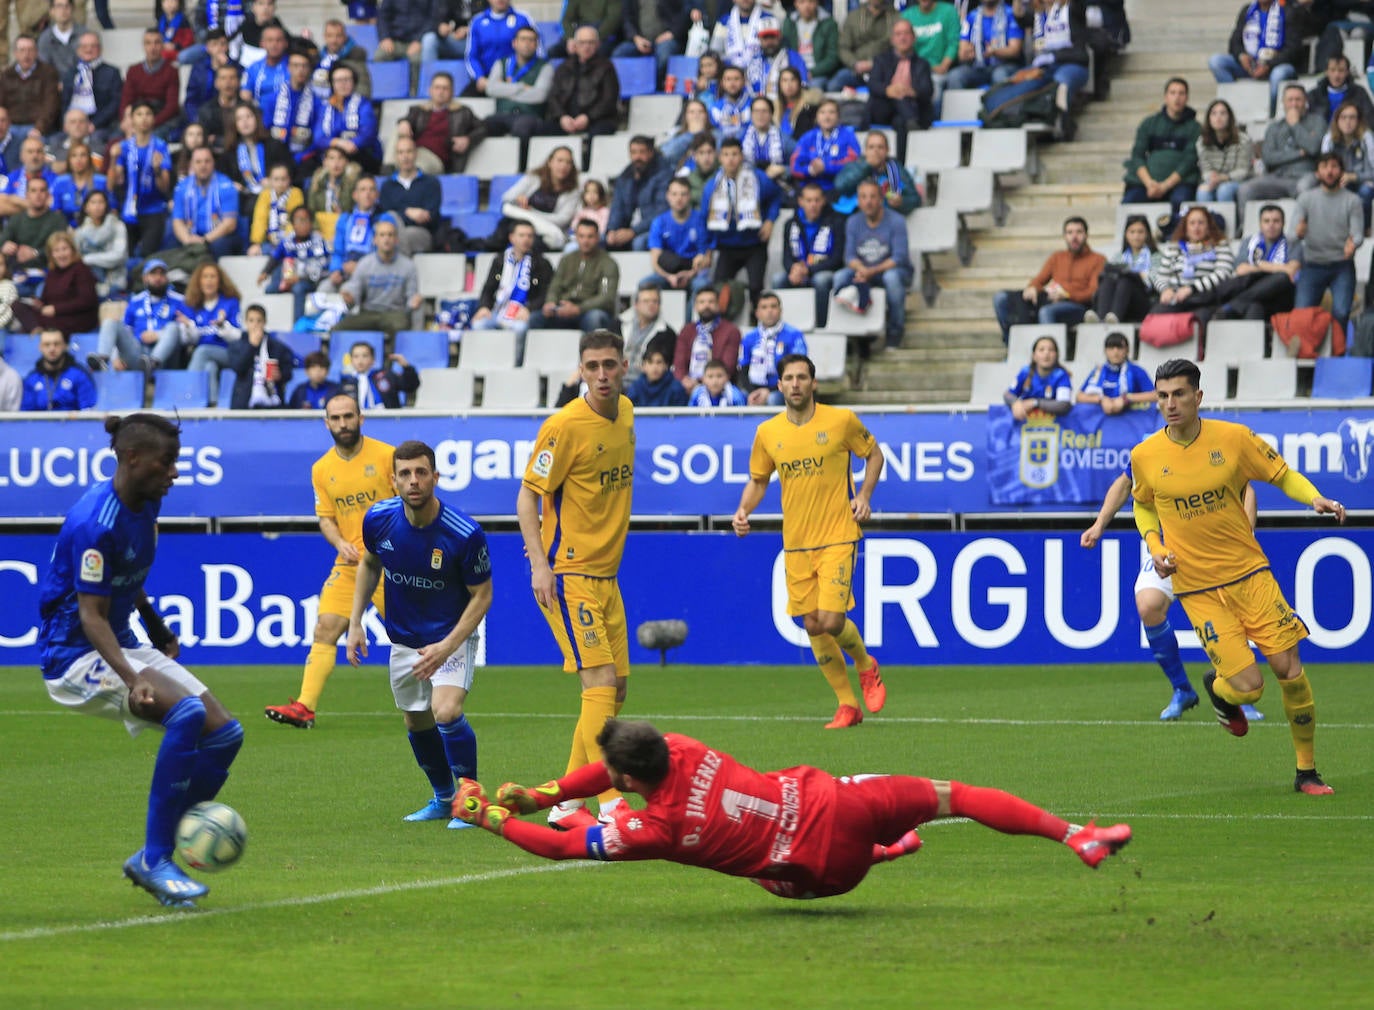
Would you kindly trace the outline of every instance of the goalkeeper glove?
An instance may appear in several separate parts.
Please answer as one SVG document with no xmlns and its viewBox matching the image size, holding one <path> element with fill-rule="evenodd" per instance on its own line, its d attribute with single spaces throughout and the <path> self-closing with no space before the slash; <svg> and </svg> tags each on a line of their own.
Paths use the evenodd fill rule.
<svg viewBox="0 0 1374 1010">
<path fill-rule="evenodd" d="M 555 780 L 536 787 L 527 787 L 514 783 L 504 783 L 497 791 L 495 804 L 513 813 L 531 813 L 551 807 L 561 801 L 563 797 L 561 788 Z"/>
<path fill-rule="evenodd" d="M 491 804 L 480 783 L 474 780 L 463 778 L 459 780 L 460 788 L 453 802 L 452 812 L 454 816 L 468 823 L 501 835 L 506 821 L 510 816 L 510 812 L 503 807 Z"/>
</svg>

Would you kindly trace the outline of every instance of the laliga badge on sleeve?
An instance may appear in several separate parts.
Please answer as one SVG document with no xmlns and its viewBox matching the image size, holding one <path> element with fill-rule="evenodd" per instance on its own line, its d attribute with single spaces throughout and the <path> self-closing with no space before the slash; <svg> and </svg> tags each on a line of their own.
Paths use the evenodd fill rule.
<svg viewBox="0 0 1374 1010">
<path fill-rule="evenodd" d="M 105 561 L 100 551 L 93 548 L 84 551 L 81 558 L 80 579 L 84 582 L 98 583 L 103 582 Z"/>
</svg>

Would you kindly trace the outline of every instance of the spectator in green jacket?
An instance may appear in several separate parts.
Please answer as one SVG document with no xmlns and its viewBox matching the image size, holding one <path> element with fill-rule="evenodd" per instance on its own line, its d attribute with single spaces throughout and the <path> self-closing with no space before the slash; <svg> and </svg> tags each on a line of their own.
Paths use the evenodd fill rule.
<svg viewBox="0 0 1374 1010">
<path fill-rule="evenodd" d="M 796 0 L 794 12 L 782 22 L 782 40 L 784 48 L 800 52 L 808 71 L 808 78 L 812 85 L 824 91 L 835 90 L 830 87 L 830 81 L 841 68 L 839 53 L 839 24 L 824 11 L 819 10 L 819 0 Z"/>
<path fill-rule="evenodd" d="M 1124 163 L 1126 170 L 1123 203 L 1169 202 L 1172 209 L 1168 220 L 1160 223 L 1161 231 L 1170 232 L 1182 202 L 1194 200 L 1200 179 L 1197 161 L 1197 143 L 1201 130 L 1194 110 L 1188 105 L 1189 87 L 1185 80 L 1175 77 L 1166 82 L 1163 107 L 1160 111 L 1144 119 L 1138 127 L 1130 158 Z"/>
<path fill-rule="evenodd" d="M 864 145 L 863 157 L 845 165 L 836 178 L 834 208 L 841 213 L 852 213 L 857 207 L 857 193 L 860 183 L 870 179 L 880 187 L 886 205 L 904 217 L 908 216 L 921 205 L 922 199 L 912 175 L 899 161 L 891 158 L 886 134 L 878 130 L 868 132 Z"/>
<path fill-rule="evenodd" d="M 601 246 L 601 234 L 596 222 L 585 219 L 577 224 L 575 231 L 577 251 L 563 255 L 555 272 L 542 308 L 531 315 L 530 328 L 581 328 L 585 333 L 597 329 L 608 329 L 618 334 L 621 328 L 616 314 L 618 305 L 619 269 L 615 261 Z"/>
</svg>

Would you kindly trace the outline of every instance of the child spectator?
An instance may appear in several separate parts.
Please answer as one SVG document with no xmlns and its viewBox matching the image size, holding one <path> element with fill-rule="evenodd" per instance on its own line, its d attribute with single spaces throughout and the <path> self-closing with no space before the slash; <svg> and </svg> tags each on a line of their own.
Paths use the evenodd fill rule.
<svg viewBox="0 0 1374 1010">
<path fill-rule="evenodd" d="M 259 280 L 266 293 L 291 293 L 294 297 L 294 315 L 297 320 L 306 316 L 306 297 L 315 291 L 328 270 L 332 250 L 314 227 L 314 219 L 309 209 L 301 204 L 291 212 L 291 231 L 271 250 L 269 259 Z"/>
<path fill-rule="evenodd" d="M 374 368 L 375 358 L 372 345 L 365 341 L 358 341 L 351 346 L 349 356 L 351 371 L 344 374 L 340 392 L 352 395 L 364 411 L 379 409 L 398 409 L 402 407 L 401 394 L 412 394 L 419 388 L 420 380 L 414 367 L 398 352 L 387 356 L 383 367 Z"/>
<path fill-rule="evenodd" d="M 728 371 L 724 363 L 718 359 L 711 359 L 706 365 L 701 384 L 694 389 L 688 402 L 690 407 L 714 408 L 747 406 L 748 398 L 744 391 L 730 382 Z"/>
<path fill-rule="evenodd" d="M 249 255 L 265 254 L 270 256 L 292 229 L 291 220 L 294 211 L 304 205 L 304 196 L 300 189 L 291 185 L 291 170 L 287 165 L 279 163 L 272 166 L 268 174 L 267 184 L 257 196 L 250 226 L 250 244 L 247 251 Z"/>
<path fill-rule="evenodd" d="M 315 351 L 305 355 L 304 364 L 307 381 L 294 389 L 289 398 L 288 406 L 292 409 L 323 410 L 327 401 L 339 392 L 339 385 L 328 380 L 329 358 L 323 351 Z"/>
<path fill-rule="evenodd" d="M 1105 362 L 1094 367 L 1085 380 L 1075 399 L 1079 404 L 1098 404 L 1105 415 L 1112 415 L 1123 413 L 1134 405 L 1154 403 L 1154 383 L 1145 369 L 1128 359 L 1129 341 L 1123 333 L 1114 332 L 1107 335 L 1104 341 Z"/>
<path fill-rule="evenodd" d="M 609 221 L 610 207 L 605 186 L 599 180 L 589 179 L 583 185 L 580 206 L 573 216 L 568 229 L 569 237 L 564 251 L 572 252 L 576 250 L 576 242 L 572 236 L 579 221 L 588 220 L 597 224 L 599 232 L 604 235 Z"/>
<path fill-rule="evenodd" d="M 700 56 L 698 64 L 697 77 L 691 88 L 693 95 L 710 107 L 718 97 L 724 62 L 718 53 L 708 51 Z"/>
<path fill-rule="evenodd" d="M 289 346 L 269 334 L 266 329 L 266 311 L 261 305 L 253 304 L 243 312 L 244 325 L 242 338 L 229 346 L 229 367 L 235 375 L 231 405 L 233 410 L 280 408 L 283 404 L 283 391 L 292 378 L 294 356 Z"/>
<path fill-rule="evenodd" d="M 625 394 L 636 407 L 664 407 L 687 406 L 688 395 L 682 384 L 673 375 L 669 369 L 667 359 L 660 349 L 651 349 L 643 356 L 641 374 L 628 388 Z"/>
<path fill-rule="evenodd" d="M 1066 414 L 1072 407 L 1074 394 L 1072 380 L 1068 372 L 1060 366 L 1058 342 L 1052 337 L 1045 336 L 1036 340 L 1032 347 L 1031 363 L 1020 370 L 1014 383 L 1004 394 L 1004 401 L 1010 407 L 1013 419 L 1023 423 L 1033 409 L 1054 415 Z"/>
</svg>

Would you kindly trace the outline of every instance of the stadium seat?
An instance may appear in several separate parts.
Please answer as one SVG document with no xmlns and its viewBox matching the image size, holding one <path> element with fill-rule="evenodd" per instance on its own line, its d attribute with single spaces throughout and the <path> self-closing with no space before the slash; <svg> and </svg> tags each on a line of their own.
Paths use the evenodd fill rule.
<svg viewBox="0 0 1374 1010">
<path fill-rule="evenodd" d="M 963 137 L 961 131 L 949 130 L 909 131 L 906 146 L 908 167 L 932 174 L 961 167 L 963 162 Z"/>
<path fill-rule="evenodd" d="M 384 151 L 389 154 L 393 149 L 392 145 L 399 121 L 405 117 L 409 110 L 415 103 L 414 99 L 408 98 L 392 99 L 377 104 L 378 135 Z"/>
<path fill-rule="evenodd" d="M 433 368 L 447 368 L 449 360 L 449 337 L 447 332 L 422 330 L 423 331 L 397 331 L 395 338 L 395 352 L 404 356 L 411 365 L 418 370 Z"/>
<path fill-rule="evenodd" d="M 222 410 L 230 410 L 236 378 L 235 374 L 227 369 L 221 369 L 218 387 L 218 398 L 217 403 L 212 405 Z"/>
<path fill-rule="evenodd" d="M 1259 229 L 1259 213 L 1262 206 L 1273 204 L 1281 208 L 1285 216 L 1285 234 L 1289 237 L 1290 241 L 1296 237 L 1296 218 L 1297 200 L 1289 198 L 1281 199 L 1252 199 L 1247 202 L 1240 232 L 1241 237 L 1256 234 Z"/>
<path fill-rule="evenodd" d="M 1035 342 L 1042 337 L 1049 336 L 1057 341 L 1061 359 L 1067 359 L 1070 355 L 1067 326 L 1063 324 L 1015 324 L 1010 329 L 1006 352 L 1006 363 L 1019 369 L 1031 361 L 1031 352 Z"/>
<path fill-rule="evenodd" d="M 971 168 L 950 169 L 940 174 L 934 205 L 943 208 L 951 207 L 960 214 L 971 214 L 992 212 L 1000 218 L 1005 212 L 998 209 L 993 173 L 985 169 Z"/>
<path fill-rule="evenodd" d="M 1163 215 L 1171 212 L 1173 207 L 1167 202 L 1151 202 L 1153 203 L 1118 204 L 1115 215 L 1115 225 L 1110 248 L 1115 251 L 1121 248 L 1127 219 L 1132 216 L 1143 215 L 1149 223 L 1151 234 L 1155 233 L 1157 220 Z"/>
<path fill-rule="evenodd" d="M 639 95 L 649 95 L 655 93 L 657 89 L 656 79 L 657 75 L 655 56 L 641 56 L 639 57 L 615 57 L 612 61 L 617 73 L 620 85 L 620 99 L 626 100 Z"/>
<path fill-rule="evenodd" d="M 982 89 L 945 90 L 942 99 L 942 118 L 933 123 L 933 127 L 954 127 L 978 129 L 981 125 L 981 111 Z"/>
<path fill-rule="evenodd" d="M 339 380 L 344 373 L 344 362 L 353 345 L 360 342 L 367 342 L 373 349 L 375 360 L 379 367 L 384 359 L 384 334 L 380 331 L 351 331 L 339 330 L 330 339 L 330 366 L 329 377 L 335 381 Z"/>
<path fill-rule="evenodd" d="M 538 370 L 525 368 L 489 369 L 483 375 L 482 409 L 524 410 L 537 409 L 541 404 L 541 376 Z"/>
<path fill-rule="evenodd" d="M 430 409 L 468 410 L 473 406 L 474 378 L 471 370 L 447 368 L 422 369 L 419 374 L 420 384 L 417 396 L 417 405 Z"/>
<path fill-rule="evenodd" d="M 673 93 L 684 95 L 689 94 L 689 87 L 694 86 L 698 73 L 698 57 L 678 55 L 669 57 L 666 75 L 675 78 Z"/>
<path fill-rule="evenodd" d="M 535 136 L 528 139 L 524 170 L 529 173 L 544 165 L 553 152 L 559 148 L 569 148 L 572 153 L 575 166 L 580 173 L 583 169 L 583 146 L 581 137 L 555 136 Z"/>
<path fill-rule="evenodd" d="M 462 228 L 469 239 L 484 239 L 490 236 L 496 231 L 502 216 L 499 211 L 481 211 L 463 215 L 454 221 L 455 225 Z"/>
<path fill-rule="evenodd" d="M 613 134 L 596 136 L 591 139 L 591 149 L 587 172 L 590 177 L 605 180 L 608 184 L 623 172 L 628 163 L 628 147 L 632 134 L 625 132 L 619 132 Z"/>
<path fill-rule="evenodd" d="M 633 297 L 638 287 L 640 281 L 652 273 L 651 256 L 650 252 L 621 251 L 610 253 L 619 268 L 619 282 L 617 294 L 622 297 Z"/>
<path fill-rule="evenodd" d="M 1218 83 L 1216 88 L 1217 98 L 1227 101 L 1233 111 L 1236 121 L 1241 123 L 1258 120 L 1268 120 L 1270 116 L 1270 84 L 1266 81 L 1236 81 L 1234 82 Z M 1252 138 L 1258 141 L 1262 135 Z"/>
<path fill-rule="evenodd" d="M 368 71 L 371 78 L 372 93 L 371 98 L 376 102 L 410 97 L 410 67 L 409 60 L 400 60 L 368 63 Z"/>
<path fill-rule="evenodd" d="M 678 121 L 684 102 L 679 94 L 640 94 L 630 98 L 627 131 L 632 134 L 642 134 L 654 137 L 662 136 L 668 126 Z"/>
<path fill-rule="evenodd" d="M 1356 280 L 1358 285 L 1364 285 L 1371 277 L 1371 257 L 1374 253 L 1374 242 L 1366 241 L 1355 251 L 1354 258 L 1356 269 Z"/>
<path fill-rule="evenodd" d="M 41 355 L 39 349 L 39 336 L 28 334 L 7 334 L 4 339 L 4 359 L 22 378 L 34 368 Z"/>
<path fill-rule="evenodd" d="M 974 363 L 972 386 L 969 400 L 970 404 L 985 406 L 1004 402 L 1002 395 L 1011 385 L 1016 373 L 1009 373 L 1007 364 L 1003 362 L 994 362 L 980 361 Z"/>
<path fill-rule="evenodd" d="M 101 59 L 110 66 L 126 69 L 132 65 L 143 62 L 142 38 L 143 34 L 142 29 L 124 29 L 101 30 Z M 98 29 L 92 17 L 92 27 Z"/>
<path fill-rule="evenodd" d="M 920 207 L 907 217 L 909 252 L 914 263 L 918 266 L 919 278 L 913 280 L 913 287 L 919 286 L 927 305 L 933 305 L 940 289 L 930 259 L 933 254 L 955 252 L 965 264 L 972 256 L 972 246 L 963 230 L 957 211 L 947 207 Z"/>
<path fill-rule="evenodd" d="M 145 375 L 141 370 L 129 371 L 118 371 L 106 370 L 94 374 L 93 379 L 98 393 L 94 410 L 106 412 L 115 412 L 127 410 L 138 410 L 143 407 L 146 381 Z"/>
<path fill-rule="evenodd" d="M 367 24 L 349 23 L 347 27 L 347 34 L 368 54 L 374 53 L 379 41 L 378 30 L 376 24 Z"/>
<path fill-rule="evenodd" d="M 445 174 L 438 177 L 441 187 L 441 213 L 448 218 L 477 211 L 479 204 L 479 180 L 473 175 Z"/>
<path fill-rule="evenodd" d="M 455 96 L 462 94 L 469 82 L 469 76 L 465 62 L 461 60 L 440 60 L 431 62 L 422 63 L 418 81 L 417 96 L 428 97 L 431 80 L 437 73 L 446 72 L 453 78 L 453 92 Z"/>
<path fill-rule="evenodd" d="M 988 170 L 998 174 L 1007 174 L 1028 170 L 1032 162 L 1032 149 L 1028 143 L 1026 131 L 1019 129 L 981 129 L 972 133 L 972 146 L 969 161 L 969 167 Z"/>
<path fill-rule="evenodd" d="M 466 258 L 463 254 L 425 253 L 414 257 L 418 278 L 418 292 L 424 298 L 456 297 L 465 293 L 466 273 Z"/>
<path fill-rule="evenodd" d="M 1216 320 L 1208 324 L 1203 347 L 1204 361 L 1217 361 L 1229 366 L 1235 366 L 1245 360 L 1261 359 L 1265 357 L 1265 322 L 1261 320 Z"/>
<path fill-rule="evenodd" d="M 1374 389 L 1374 359 L 1349 357 L 1336 358 L 1322 357 L 1316 360 L 1311 394 L 1313 398 L 1346 400 L 1370 397 Z"/>
<path fill-rule="evenodd" d="M 294 296 L 288 292 L 279 294 L 263 294 L 254 299 L 266 311 L 266 328 L 270 331 L 288 331 L 294 328 L 295 320 L 295 309 Z"/>
<path fill-rule="evenodd" d="M 496 254 L 488 252 L 477 253 L 473 258 L 473 296 L 479 294 L 489 275 L 492 265 L 496 258 Z"/>
<path fill-rule="evenodd" d="M 1236 399 L 1241 400 L 1272 401 L 1288 401 L 1297 397 L 1297 363 L 1295 359 L 1281 358 L 1242 361 L 1239 366 Z"/>
<path fill-rule="evenodd" d="M 541 44 L 546 53 L 559 43 L 564 38 L 560 21 L 540 21 L 535 23 L 540 37 Z"/>
<path fill-rule="evenodd" d="M 322 349 L 321 334 L 313 331 L 302 331 L 288 330 L 273 333 L 273 335 L 291 348 L 297 360 L 297 366 L 303 368 L 304 359 L 309 354 Z"/>
<path fill-rule="evenodd" d="M 881 338 L 884 330 L 886 306 L 886 292 L 882 287 L 870 287 L 871 304 L 867 312 L 862 314 L 849 311 L 839 306 L 835 299 L 835 293 L 831 292 L 827 323 L 827 330 L 848 336 Z"/>
<path fill-rule="evenodd" d="M 1198 364 L 1200 374 L 1199 387 L 1205 394 L 1207 402 L 1215 404 L 1229 399 L 1229 368 L 1227 364 L 1217 361 L 1203 361 Z"/>
<path fill-rule="evenodd" d="M 245 308 L 265 293 L 258 281 L 259 276 L 270 261 L 268 257 L 259 255 L 253 256 L 224 256 L 219 258 L 217 262 L 224 276 L 234 284 L 241 294 L 241 303 Z"/>
<path fill-rule="evenodd" d="M 532 329 L 527 332 L 524 357 L 522 368 L 538 370 L 541 374 L 555 378 L 561 383 L 572 371 L 578 360 L 577 350 L 582 331 L 575 329 Z"/>
<path fill-rule="evenodd" d="M 780 301 L 783 321 L 799 329 L 807 335 L 816 328 L 815 311 L 815 294 L 811 288 L 794 288 L 775 291 Z"/>
<path fill-rule="evenodd" d="M 513 369 L 516 364 L 515 334 L 501 330 L 470 330 L 464 332 L 459 344 L 458 367 L 482 374 L 495 370 Z"/>
<path fill-rule="evenodd" d="M 1103 342 L 1109 333 L 1123 333 L 1127 338 L 1129 346 L 1133 346 L 1137 325 L 1130 323 L 1080 323 L 1076 329 L 1072 357 L 1080 361 L 1089 362 L 1093 365 L 1105 360 Z M 1070 351 L 1061 348 L 1066 357 Z"/>
<path fill-rule="evenodd" d="M 505 193 L 524 177 L 519 173 L 495 175 L 490 180 L 486 206 L 489 211 L 500 211 Z"/>
<path fill-rule="evenodd" d="M 461 104 L 469 108 L 478 119 L 485 119 L 496 114 L 496 102 L 495 98 L 479 97 L 462 97 Z"/>
<path fill-rule="evenodd" d="M 1159 365 L 1171 359 L 1182 358 L 1198 362 L 1199 338 L 1195 335 L 1184 342 L 1169 347 L 1159 348 L 1139 341 L 1135 361 L 1152 376 Z"/>
<path fill-rule="evenodd" d="M 210 402 L 210 375 L 205 371 L 173 370 L 159 370 L 155 373 L 153 398 L 151 406 L 155 410 L 167 410 L 206 409 Z M 222 372 L 225 382 L 232 384 L 232 373 L 223 368 Z"/>
<path fill-rule="evenodd" d="M 512 167 L 520 166 L 520 140 L 516 137 L 489 137 L 476 146 L 469 154 L 465 167 L 467 173 L 480 179 L 511 172 Z"/>
<path fill-rule="evenodd" d="M 686 290 L 662 288 L 660 292 L 660 317 L 675 329 L 680 329 L 688 320 L 688 303 Z M 813 317 L 814 315 L 814 295 L 813 297 Z"/>
<path fill-rule="evenodd" d="M 837 381 L 846 378 L 846 360 L 847 338 L 842 334 L 837 333 L 807 332 L 808 355 L 816 367 L 816 380 L 824 382 Z M 814 310 L 814 297 L 811 304 Z"/>
</svg>

